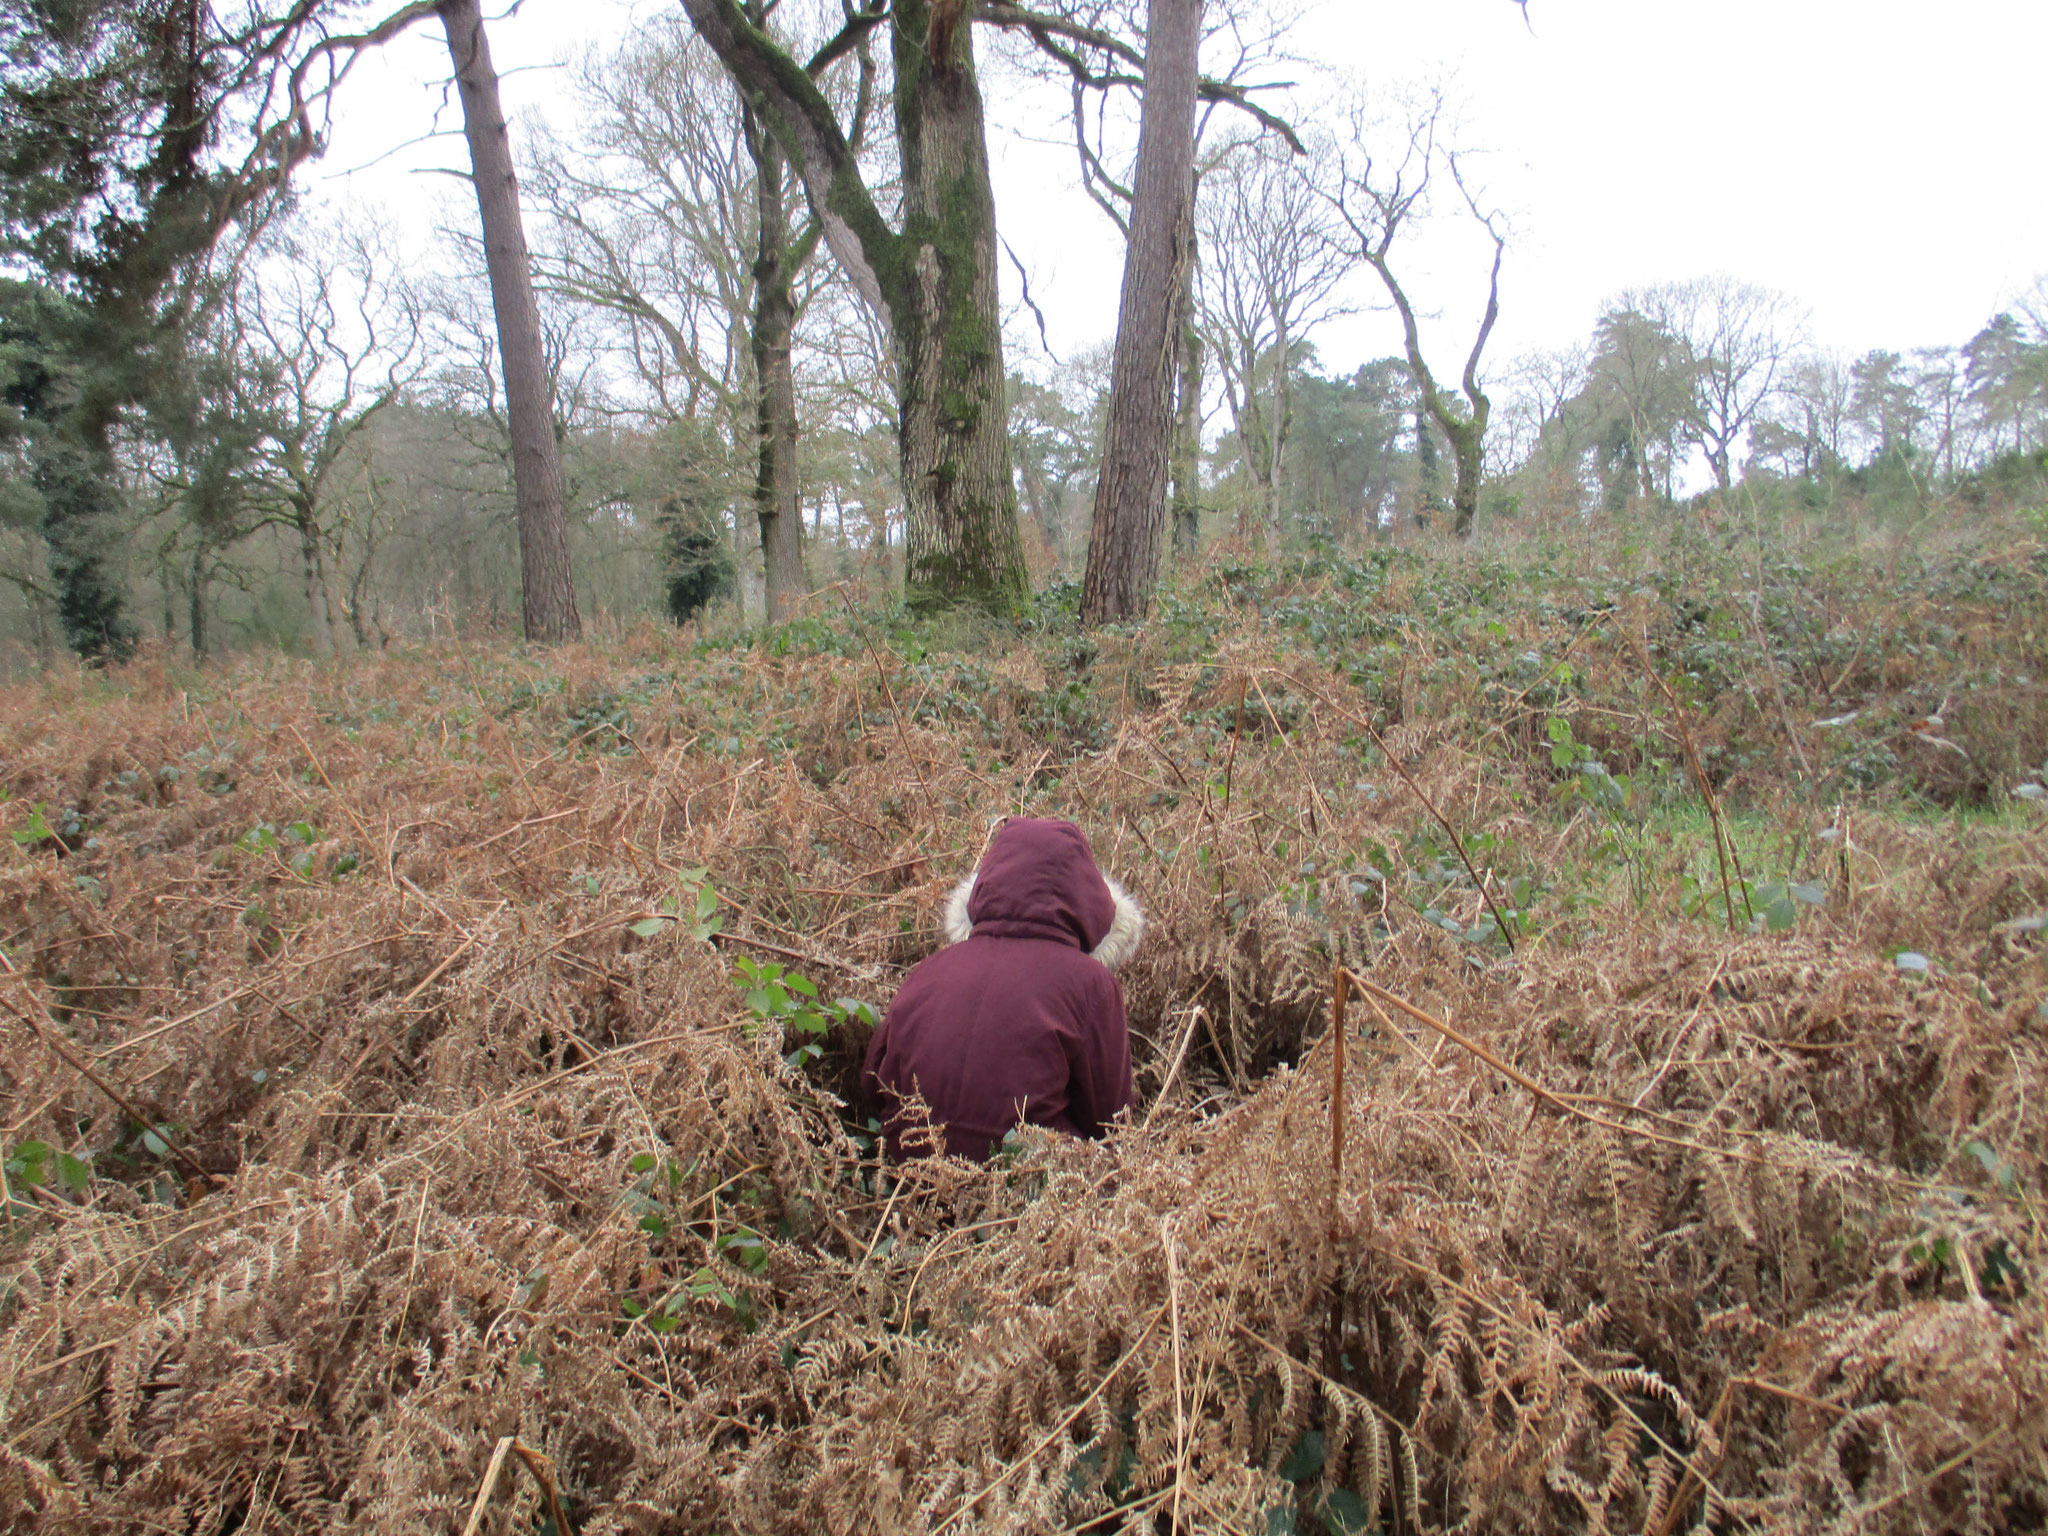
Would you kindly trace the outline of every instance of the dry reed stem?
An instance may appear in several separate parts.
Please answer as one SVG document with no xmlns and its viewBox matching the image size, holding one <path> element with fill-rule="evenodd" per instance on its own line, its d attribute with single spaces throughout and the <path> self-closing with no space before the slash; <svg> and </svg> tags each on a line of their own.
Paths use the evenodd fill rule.
<svg viewBox="0 0 2048 1536">
<path fill-rule="evenodd" d="M 1181 1528 L 1181 1503 L 1188 1470 L 1188 1443 L 1186 1415 L 1186 1392 L 1183 1374 L 1180 1299 L 1180 1276 L 1170 1218 L 1161 1218 L 1159 1233 L 1166 1264 L 1171 1322 L 1174 1423 L 1173 1491 L 1169 1530 L 1177 1533 Z"/>
<path fill-rule="evenodd" d="M 574 1536 L 574 1530 L 563 1509 L 552 1477 L 552 1463 L 512 1435 L 506 1435 L 497 1441 L 461 1536 L 477 1536 L 491 1495 L 495 1488 L 508 1454 L 515 1454 L 533 1478 L 547 1506 L 554 1530 L 564 1536 Z"/>
</svg>

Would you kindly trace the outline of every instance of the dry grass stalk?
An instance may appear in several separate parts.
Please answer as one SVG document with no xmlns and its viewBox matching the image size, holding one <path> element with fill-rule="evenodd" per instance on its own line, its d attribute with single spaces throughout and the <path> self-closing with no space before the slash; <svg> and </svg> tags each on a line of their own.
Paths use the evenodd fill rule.
<svg viewBox="0 0 2048 1536">
<path fill-rule="evenodd" d="M 494 1489 L 509 1453 L 516 1454 L 534 1480 L 546 1504 L 554 1531 L 566 1536 L 574 1536 L 574 1528 L 564 1510 L 552 1476 L 552 1465 L 549 1460 L 522 1443 L 515 1436 L 501 1436 L 495 1446 L 461 1536 L 477 1536 Z"/>
</svg>

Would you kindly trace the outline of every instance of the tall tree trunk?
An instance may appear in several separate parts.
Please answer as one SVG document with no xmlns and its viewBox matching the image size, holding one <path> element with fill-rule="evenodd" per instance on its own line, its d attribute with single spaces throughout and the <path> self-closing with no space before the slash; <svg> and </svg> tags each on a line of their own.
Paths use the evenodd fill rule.
<svg viewBox="0 0 2048 1536">
<path fill-rule="evenodd" d="M 958 0 L 898 0 L 892 36 L 896 77 L 895 102 L 903 175 L 904 229 L 886 285 L 897 354 L 901 464 L 906 514 L 906 596 L 913 607 L 942 607 L 966 600 L 1000 612 L 1020 606 L 1030 588 L 1011 473 L 996 257 L 995 222 L 982 104 L 974 66 L 970 27 L 958 24 Z"/>
<path fill-rule="evenodd" d="M 502 361 L 511 439 L 521 558 L 523 632 L 528 640 L 553 643 L 579 638 L 582 630 L 571 572 L 558 445 L 554 433 L 551 397 L 506 125 L 478 0 L 443 0 L 439 6 L 462 103 Z"/>
<path fill-rule="evenodd" d="M 1276 329 L 1273 367 L 1274 371 L 1271 444 L 1266 489 L 1265 528 L 1267 549 L 1270 556 L 1277 557 L 1281 547 L 1282 525 L 1282 495 L 1284 456 L 1287 437 L 1291 430 L 1292 396 L 1289 360 L 1291 338 L 1284 320 Z"/>
<path fill-rule="evenodd" d="M 1387 253 L 1393 237 L 1391 224 L 1377 248 L 1369 243 L 1360 254 L 1380 277 L 1402 321 L 1405 349 L 1421 405 L 1452 445 L 1456 476 L 1453 495 L 1454 531 L 1459 538 L 1469 537 L 1473 529 L 1483 471 L 1483 443 L 1492 403 L 1479 385 L 1478 371 L 1485 347 L 1498 318 L 1500 273 L 1506 242 L 1491 222 L 1481 218 L 1495 244 L 1487 302 L 1474 342 L 1466 360 L 1460 382 L 1467 408 L 1461 413 L 1439 386 L 1423 357 L 1415 314 L 1407 295 L 1391 271 Z M 1421 418 L 1418 412 L 1418 452 L 1422 443 Z M 1433 452 L 1426 464 L 1434 464 Z"/>
<path fill-rule="evenodd" d="M 894 107 L 902 172 L 902 230 L 891 229 L 866 186 L 847 137 L 809 73 L 748 22 L 736 0 L 683 0 L 690 21 L 761 111 L 791 157 L 828 244 L 866 302 L 888 322 L 897 373 L 900 466 L 906 519 L 906 597 L 914 608 L 973 602 L 1002 613 L 1018 609 L 1029 589 L 1011 471 L 998 297 L 994 216 L 982 106 L 962 0 L 897 0 L 892 12 L 860 12 L 848 29 L 888 25 L 895 67 Z"/>
<path fill-rule="evenodd" d="M 208 578 L 207 547 L 203 539 L 195 545 L 191 566 L 189 592 L 189 635 L 192 652 L 195 659 L 204 657 L 208 651 L 206 593 Z"/>
<path fill-rule="evenodd" d="M 1177 399 L 1172 468 L 1173 549 L 1176 560 L 1191 561 L 1200 551 L 1200 476 L 1202 417 L 1203 344 L 1194 316 L 1194 294 L 1200 255 L 1190 217 L 1181 291 L 1176 301 L 1179 350 L 1177 369 Z"/>
<path fill-rule="evenodd" d="M 68 644 L 82 658 L 96 665 L 131 657 L 139 635 L 125 612 L 127 593 L 108 564 L 122 542 L 121 519 L 122 503 L 110 442 L 112 422 L 95 418 L 78 424 L 59 424 L 30 444 L 32 478 L 46 505 L 41 527 L 56 595 L 58 617 Z"/>
<path fill-rule="evenodd" d="M 1441 474 L 1438 449 L 1430 416 L 1419 402 L 1414 415 L 1417 450 L 1417 490 L 1415 514 L 1418 525 L 1426 527 L 1430 518 L 1441 508 Z"/>
<path fill-rule="evenodd" d="M 1250 540 L 1255 528 L 1263 530 L 1264 510 L 1273 470 L 1272 435 L 1258 385 L 1259 355 L 1254 345 L 1240 338 L 1236 360 L 1237 382 L 1234 386 L 1226 368 L 1225 382 L 1240 454 L 1253 493 L 1238 499 L 1234 528 L 1239 539 Z"/>
<path fill-rule="evenodd" d="M 1194 111 L 1203 0 L 1148 0 L 1145 80 L 1132 208 L 1103 453 L 1080 610 L 1084 624 L 1140 619 L 1149 607 L 1163 554 L 1177 337 L 1174 324 L 1192 232 Z"/>
<path fill-rule="evenodd" d="M 331 614 L 328 607 L 324 563 L 317 524 L 310 507 L 302 504 L 294 508 L 295 530 L 298 536 L 303 586 L 311 624 L 314 653 L 322 659 L 333 657 L 334 649 Z"/>
<path fill-rule="evenodd" d="M 756 168 L 758 244 L 754 266 L 755 300 L 750 339 L 758 392 L 758 452 L 755 504 L 764 564 L 766 618 L 771 625 L 787 621 L 804 589 L 797 456 L 798 425 L 792 359 L 795 306 L 792 288 L 794 273 L 784 188 L 785 152 L 750 107 L 744 112 L 746 137 Z"/>
<path fill-rule="evenodd" d="M 1454 479 L 1453 492 L 1454 532 L 1460 538 L 1468 537 L 1474 527 L 1483 477 L 1483 430 L 1466 421 L 1461 431 L 1453 434 Z"/>
<path fill-rule="evenodd" d="M 368 648 L 368 637 L 362 609 L 361 573 L 352 581 L 346 610 L 356 650 L 360 652 Z"/>
</svg>

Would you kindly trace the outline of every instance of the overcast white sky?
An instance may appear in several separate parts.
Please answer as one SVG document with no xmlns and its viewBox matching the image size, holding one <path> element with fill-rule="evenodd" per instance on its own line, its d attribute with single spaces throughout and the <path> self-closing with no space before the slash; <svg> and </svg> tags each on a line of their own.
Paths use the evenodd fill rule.
<svg viewBox="0 0 2048 1536">
<path fill-rule="evenodd" d="M 1486 187 L 1514 220 L 1493 359 L 1584 339 L 1604 299 L 1623 288 L 1722 270 L 1789 293 L 1810 309 L 1813 339 L 1846 352 L 1962 342 L 2048 266 L 2048 199 L 2040 191 L 2048 5 L 2041 0 L 1860 0 L 1722 0 L 1709 7 L 1658 0 L 1531 0 L 1528 27 L 1510 0 L 1313 0 L 1293 44 L 1300 53 L 1376 85 L 1446 79 L 1463 105 L 1461 143 L 1482 152 Z M 1054 118 L 1064 98 L 1007 97 L 991 84 L 999 224 L 1028 269 L 1061 356 L 1113 332 L 1122 249 L 1107 221 L 1078 193 L 1071 150 L 1033 141 L 1065 132 Z M 460 137 L 427 141 L 357 170 L 431 127 L 448 64 L 439 29 L 429 24 L 364 64 L 344 88 L 332 149 L 304 182 L 311 197 L 374 204 L 423 241 L 435 223 L 476 217 L 464 186 L 421 169 L 464 164 Z M 490 32 L 519 154 L 521 122 L 541 114 L 559 131 L 573 126 L 564 70 L 546 67 L 668 9 L 654 0 L 528 0 Z M 1469 343 L 1485 253 L 1448 241 L 1416 249 L 1418 301 L 1439 313 L 1433 343 L 1455 362 Z M 1361 313 L 1319 338 L 1324 367 L 1335 370 L 1399 349 L 1391 316 L 1362 307 L 1378 294 L 1360 283 Z M 452 100 L 440 122 L 460 129 Z"/>
</svg>

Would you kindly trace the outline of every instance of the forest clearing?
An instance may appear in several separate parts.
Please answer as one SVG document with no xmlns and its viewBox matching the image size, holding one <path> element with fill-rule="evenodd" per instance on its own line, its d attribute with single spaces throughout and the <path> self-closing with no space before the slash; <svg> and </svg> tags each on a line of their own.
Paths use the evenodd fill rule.
<svg viewBox="0 0 2048 1536">
<path fill-rule="evenodd" d="M 1 698 L 7 1223 L 0 1321 L 0 1502 L 13 1529 L 771 1531 L 2022 1530 L 2044 1518 L 2044 1108 L 2048 552 L 2035 521 L 1992 515 L 1906 540 L 1756 544 L 1653 528 L 1395 548 L 1288 569 L 1208 563 L 1140 631 L 1084 631 L 1050 599 L 1022 629 L 833 602 L 766 636 L 640 628 L 554 652 L 442 639 L 332 665 L 259 654 L 203 672 L 152 651 L 120 671 L 53 671 Z M 1005 813 L 1071 816 L 1151 913 L 1152 936 L 1125 973 L 1141 1110 L 1101 1145 L 1030 1130 L 990 1163 L 881 1164 L 849 1082 L 873 1014 L 936 940 L 937 905 Z"/>
</svg>

